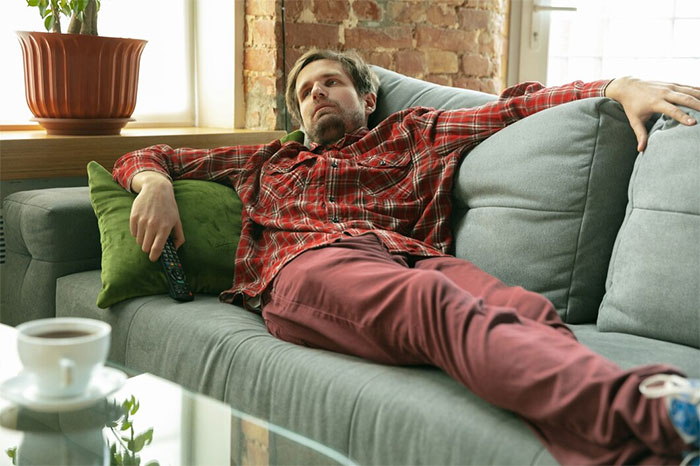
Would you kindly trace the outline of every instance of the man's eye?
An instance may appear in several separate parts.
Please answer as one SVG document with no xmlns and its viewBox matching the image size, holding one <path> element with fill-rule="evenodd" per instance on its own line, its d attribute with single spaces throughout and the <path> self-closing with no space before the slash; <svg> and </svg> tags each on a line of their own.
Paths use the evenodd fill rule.
<svg viewBox="0 0 700 466">
<path fill-rule="evenodd" d="M 334 79 L 331 79 L 327 81 L 327 85 L 331 86 L 337 83 L 338 82 Z"/>
</svg>

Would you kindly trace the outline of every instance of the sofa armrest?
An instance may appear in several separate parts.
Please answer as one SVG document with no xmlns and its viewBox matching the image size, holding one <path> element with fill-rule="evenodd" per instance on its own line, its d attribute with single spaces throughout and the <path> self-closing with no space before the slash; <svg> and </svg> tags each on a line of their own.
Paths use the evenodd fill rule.
<svg viewBox="0 0 700 466">
<path fill-rule="evenodd" d="M 6 232 L 6 263 L 2 265 L 1 284 L 2 299 L 0 307 L 0 321 L 9 325 L 16 325 L 24 321 L 55 316 L 55 302 L 56 278 L 80 271 L 99 269 L 101 252 L 99 231 L 96 218 L 90 202 L 87 187 L 72 188 L 53 188 L 18 192 L 10 195 L 3 202 L 3 213 Z"/>
</svg>

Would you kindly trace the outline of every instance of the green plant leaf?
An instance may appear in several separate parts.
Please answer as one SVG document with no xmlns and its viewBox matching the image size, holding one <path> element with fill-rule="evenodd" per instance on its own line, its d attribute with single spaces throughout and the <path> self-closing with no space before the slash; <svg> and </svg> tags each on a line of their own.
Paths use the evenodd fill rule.
<svg viewBox="0 0 700 466">
<path fill-rule="evenodd" d="M 117 447 L 116 443 L 114 444 L 110 444 L 110 466 L 118 466 L 119 464 L 117 458 L 118 453 L 117 451 Z"/>
<path fill-rule="evenodd" d="M 139 402 L 135 400 L 135 403 L 131 411 L 131 414 L 134 415 L 137 413 L 140 407 L 140 403 Z"/>
<path fill-rule="evenodd" d="M 138 456 L 134 455 L 127 455 L 125 458 L 125 466 L 139 466 L 140 464 L 140 459 Z"/>
<path fill-rule="evenodd" d="M 27 6 L 32 7 L 37 7 L 39 4 L 39 0 L 26 0 L 27 4 Z"/>
<path fill-rule="evenodd" d="M 55 19 L 53 14 L 49 13 L 44 19 L 44 25 L 47 31 L 51 31 L 55 22 Z"/>
<path fill-rule="evenodd" d="M 17 447 L 13 447 L 5 450 L 6 453 L 9 458 L 11 458 L 13 466 L 14 465 L 16 465 L 16 459 Z"/>
<path fill-rule="evenodd" d="M 42 18 L 45 18 L 47 14 L 50 10 L 48 7 L 48 1 L 46 0 L 39 0 L 38 5 L 39 11 Z"/>
<path fill-rule="evenodd" d="M 151 444 L 152 440 L 153 429 L 152 428 L 147 431 L 143 433 L 138 435 L 134 440 L 133 448 L 129 448 L 134 452 L 140 452 L 144 447 L 146 445 Z"/>
<path fill-rule="evenodd" d="M 123 431 L 127 430 L 132 427 L 132 422 L 130 421 L 125 421 L 121 427 L 120 430 Z"/>
<path fill-rule="evenodd" d="M 122 408 L 125 414 L 128 415 L 132 405 L 132 401 L 129 399 L 125 399 L 122 403 Z"/>
</svg>

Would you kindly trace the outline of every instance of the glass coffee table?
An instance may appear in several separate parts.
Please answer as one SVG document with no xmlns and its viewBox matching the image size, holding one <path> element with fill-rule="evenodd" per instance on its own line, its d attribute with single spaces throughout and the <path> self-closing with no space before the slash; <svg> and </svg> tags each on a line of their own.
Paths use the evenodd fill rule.
<svg viewBox="0 0 700 466">
<path fill-rule="evenodd" d="M 147 373 L 129 377 L 120 389 L 88 406 L 54 412 L 37 411 L 0 398 L 0 465 L 42 464 L 183 465 L 271 465 L 275 464 L 314 465 L 353 465 L 352 461 L 341 454 L 310 439 L 234 409 L 222 402 L 187 390 L 172 382 Z M 17 356 L 15 329 L 0 324 L 0 383 L 13 378 L 22 370 Z"/>
</svg>

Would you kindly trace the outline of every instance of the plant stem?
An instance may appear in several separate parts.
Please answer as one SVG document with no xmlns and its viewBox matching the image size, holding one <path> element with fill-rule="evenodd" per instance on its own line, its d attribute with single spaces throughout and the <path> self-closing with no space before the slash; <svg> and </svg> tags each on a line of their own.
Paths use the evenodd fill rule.
<svg viewBox="0 0 700 466">
<path fill-rule="evenodd" d="M 84 12 L 82 26 L 80 30 L 80 34 L 94 35 L 98 35 L 97 28 L 97 7 L 96 0 L 89 0 Z"/>
<path fill-rule="evenodd" d="M 73 12 L 70 23 L 68 27 L 68 29 L 67 33 L 70 34 L 79 34 L 82 24 L 78 17 L 78 14 L 75 12 Z"/>
<path fill-rule="evenodd" d="M 51 0 L 51 7 L 52 13 L 54 20 L 52 28 L 52 32 L 57 33 L 61 33 L 60 16 L 61 12 L 57 0 Z"/>
<path fill-rule="evenodd" d="M 123 441 L 117 432 L 114 428 L 110 427 L 110 429 L 117 440 L 121 446 L 123 448 L 128 451 L 128 447 Z"/>
</svg>

